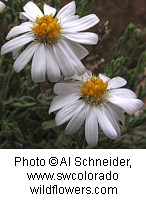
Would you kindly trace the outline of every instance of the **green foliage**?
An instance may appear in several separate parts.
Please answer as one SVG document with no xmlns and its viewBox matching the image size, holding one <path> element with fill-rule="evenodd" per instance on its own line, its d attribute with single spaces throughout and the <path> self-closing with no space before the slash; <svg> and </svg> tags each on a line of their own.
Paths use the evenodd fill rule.
<svg viewBox="0 0 146 204">
<path fill-rule="evenodd" d="M 54 114 L 48 114 L 49 107 L 54 97 L 54 94 L 52 90 L 53 85 L 46 82 L 41 84 L 35 83 L 31 80 L 30 72 L 30 68 L 29 64 L 22 72 L 18 74 L 13 71 L 13 60 L 11 54 L 4 56 L 0 56 L 0 148 L 91 148 L 85 143 L 84 130 L 82 129 L 72 136 L 68 136 L 64 134 L 65 124 L 60 127 L 56 127 L 54 119 Z M 127 87 L 135 91 L 140 99 L 144 101 L 146 98 L 146 84 L 144 79 L 145 75 L 146 59 L 146 30 L 137 25 L 129 24 L 124 34 L 120 39 L 116 48 L 109 60 L 107 64 L 104 64 L 103 69 L 100 69 L 110 77 L 119 76 L 124 77 L 128 82 Z M 114 141 L 110 140 L 101 133 L 100 132 L 98 145 L 94 148 L 146 148 L 146 138 L 144 126 L 146 122 L 146 111 L 145 109 L 132 116 L 133 117 L 126 115 L 126 121 L 125 125 L 122 129 L 122 135 L 120 141 Z M 4 18 L 0 18 L 1 27 L 3 27 L 3 31 L 0 35 L 0 41 L 2 45 L 5 41 L 5 37 L 8 31 L 14 26 L 19 24 L 18 14 L 22 9 L 23 5 L 28 1 L 24 0 L 22 1 L 18 0 L 16 1 L 11 1 L 7 2 L 7 7 L 1 15 Z M 92 5 L 93 1 L 84 0 L 80 1 L 76 0 L 78 10 L 76 12 L 82 16 L 88 13 Z M 51 5 L 60 8 L 61 4 L 61 1 L 58 0 L 54 1 L 50 1 Z M 42 1 L 33 1 L 35 2 L 42 6 Z"/>
<path fill-rule="evenodd" d="M 127 80 L 127 88 L 129 88 L 136 92 L 138 96 L 142 101 L 146 100 L 146 82 L 145 78 L 146 70 L 146 40 L 145 42 L 146 34 L 146 29 L 143 29 L 139 26 L 133 25 L 135 24 L 130 23 L 127 28 L 123 36 L 121 37 L 115 50 L 105 69 L 105 73 L 111 77 L 117 76 L 121 76 Z M 122 131 L 122 135 L 130 135 L 134 136 L 130 138 L 131 142 L 123 137 L 122 140 L 117 142 L 117 145 L 121 145 L 118 147 L 125 148 L 146 148 L 146 140 L 145 142 L 146 137 L 145 133 L 146 115 L 146 110 L 145 107 L 143 111 L 139 111 L 139 113 L 133 117 L 127 115 L 126 118 L 126 123 Z M 126 141 L 126 144 L 124 144 L 124 141 Z M 137 127 L 140 126 L 139 128 Z M 114 144 L 115 145 L 116 141 Z"/>
<path fill-rule="evenodd" d="M 81 16 L 87 15 L 90 11 L 91 7 L 93 4 L 94 0 L 76 0 L 77 10 L 77 14 L 79 14 Z"/>
<path fill-rule="evenodd" d="M 53 1 L 55 0 L 50 0 L 50 5 L 58 10 L 60 9 L 62 4 L 62 0 L 57 0 Z"/>
</svg>

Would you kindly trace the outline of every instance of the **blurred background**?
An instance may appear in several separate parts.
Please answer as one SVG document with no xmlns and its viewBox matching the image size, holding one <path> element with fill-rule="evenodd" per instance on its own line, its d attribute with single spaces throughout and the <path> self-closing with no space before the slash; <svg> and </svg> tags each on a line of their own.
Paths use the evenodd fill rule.
<svg viewBox="0 0 146 204">
<path fill-rule="evenodd" d="M 90 4 L 91 6 L 89 11 L 90 13 L 94 13 L 98 16 L 100 20 L 100 24 L 105 24 L 108 20 L 108 29 L 110 30 L 110 34 L 106 39 L 103 44 L 104 50 L 104 57 L 107 58 L 110 56 L 111 52 L 116 45 L 119 38 L 124 32 L 129 23 L 131 22 L 135 24 L 138 24 L 145 27 L 146 25 L 146 0 L 127 0 L 123 1 L 117 0 L 91 0 L 92 3 Z M 64 5 L 70 2 L 72 2 L 68 0 L 62 0 L 61 4 Z M 79 1 L 81 6 L 82 4 L 83 0 Z M 97 31 L 97 27 L 93 30 Z M 48 1 L 46 0 L 46 2 L 50 2 Z"/>
</svg>

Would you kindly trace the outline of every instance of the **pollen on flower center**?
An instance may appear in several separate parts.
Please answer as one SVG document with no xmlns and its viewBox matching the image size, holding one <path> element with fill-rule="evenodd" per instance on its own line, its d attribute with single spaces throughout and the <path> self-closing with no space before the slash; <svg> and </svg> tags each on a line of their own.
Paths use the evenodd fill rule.
<svg viewBox="0 0 146 204">
<path fill-rule="evenodd" d="M 35 26 L 32 29 L 34 32 L 37 38 L 40 42 L 52 44 L 56 42 L 59 38 L 60 36 L 60 32 L 62 28 L 58 22 L 58 18 L 53 18 L 53 17 L 52 13 L 51 15 L 44 15 L 43 17 L 39 18 L 37 17 L 35 22 Z"/>
<path fill-rule="evenodd" d="M 103 80 L 98 77 L 96 77 L 92 76 L 89 81 L 83 82 L 81 93 L 82 98 L 84 98 L 87 103 L 99 104 L 104 101 L 105 97 L 106 89 L 107 91 L 108 82 L 103 82 Z"/>
</svg>

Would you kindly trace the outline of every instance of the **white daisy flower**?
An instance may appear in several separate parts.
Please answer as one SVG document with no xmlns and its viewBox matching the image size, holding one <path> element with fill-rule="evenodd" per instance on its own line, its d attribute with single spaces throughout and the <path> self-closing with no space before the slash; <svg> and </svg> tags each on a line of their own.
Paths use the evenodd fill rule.
<svg viewBox="0 0 146 204">
<path fill-rule="evenodd" d="M 89 52 L 81 45 L 78 43 L 85 44 L 96 44 L 98 40 L 97 34 L 89 32 L 81 32 L 90 28 L 98 23 L 99 21 L 98 17 L 94 14 L 89 15 L 81 18 L 77 15 L 75 15 L 76 9 L 75 0 L 65 6 L 56 14 L 56 9 L 44 4 L 43 13 L 37 6 L 37 5 L 30 1 L 23 7 L 24 11 L 20 13 L 20 18 L 24 19 L 28 19 L 30 21 L 22 23 L 22 24 L 11 29 L 6 38 L 7 40 L 12 39 L 3 45 L 1 51 L 2 55 L 13 51 L 13 56 L 16 60 L 14 64 L 14 69 L 16 72 L 20 72 L 32 58 L 32 62 L 31 71 L 32 79 L 36 82 L 40 82 L 45 80 L 46 74 L 50 81 L 57 82 L 60 78 L 60 70 L 64 76 L 82 75 L 86 70 L 80 60 L 85 57 Z M 24 49 L 20 55 L 18 54 L 25 45 L 28 45 L 26 49 Z"/>
<path fill-rule="evenodd" d="M 0 14 L 2 12 L 5 7 L 5 4 L 4 3 L 0 1 Z"/>
<path fill-rule="evenodd" d="M 125 117 L 124 116 L 124 111 L 131 115 L 141 108 L 143 106 L 143 102 L 137 98 L 134 92 L 130 90 L 125 88 L 121 88 L 127 83 L 126 80 L 120 77 L 116 77 L 111 79 L 101 74 L 97 77 L 92 75 L 91 72 L 83 74 L 83 77 L 78 78 L 72 82 L 60 83 L 55 84 L 54 91 L 57 95 L 52 102 L 51 107 L 50 105 L 49 113 L 56 111 L 59 111 L 56 115 L 55 119 L 57 126 L 69 121 L 67 126 L 64 132 L 69 135 L 74 134 L 83 124 L 85 121 L 85 137 L 88 144 L 93 146 L 97 144 L 98 140 L 98 136 L 99 128 L 100 127 L 106 136 L 111 139 L 115 139 L 119 138 L 120 134 L 120 126 L 124 124 Z"/>
</svg>

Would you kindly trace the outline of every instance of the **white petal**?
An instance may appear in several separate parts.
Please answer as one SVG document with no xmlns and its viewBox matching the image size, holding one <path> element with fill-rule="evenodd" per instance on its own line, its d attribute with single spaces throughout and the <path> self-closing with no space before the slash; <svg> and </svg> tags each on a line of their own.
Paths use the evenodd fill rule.
<svg viewBox="0 0 146 204">
<path fill-rule="evenodd" d="M 65 77 L 65 80 L 68 81 L 82 81 L 80 83 L 82 84 L 83 81 L 85 81 L 89 80 L 92 76 L 92 72 L 90 70 L 86 70 L 86 71 L 83 75 L 79 76 L 75 74 L 71 77 Z"/>
<path fill-rule="evenodd" d="M 66 26 L 71 23 L 71 22 L 76 20 L 79 19 L 79 15 L 72 15 L 74 16 L 69 16 L 63 17 L 63 20 L 61 17 L 60 21 L 60 25 L 62 26 L 62 29 L 65 25 Z"/>
<path fill-rule="evenodd" d="M 80 101 L 76 101 L 70 105 L 66 106 L 59 111 L 58 112 L 56 115 L 55 120 L 57 126 L 58 126 L 70 120 L 76 113 L 77 112 L 83 107 L 84 103 L 82 100 L 78 100 Z"/>
<path fill-rule="evenodd" d="M 2 12 L 5 7 L 5 4 L 4 3 L 0 1 L 0 14 Z"/>
<path fill-rule="evenodd" d="M 112 111 L 115 118 L 120 125 L 124 125 L 125 121 L 124 111 L 121 110 L 118 106 L 111 103 L 108 103 L 108 106 Z"/>
<path fill-rule="evenodd" d="M 64 72 L 66 71 L 67 72 L 67 68 L 70 67 L 70 71 L 71 69 L 73 74 L 71 75 L 71 72 L 70 75 L 68 73 L 64 73 L 64 76 L 70 76 L 68 77 L 72 76 L 76 73 L 78 75 L 82 75 L 84 74 L 86 70 L 84 66 L 75 54 L 70 48 L 68 44 L 65 40 L 62 39 L 62 41 L 61 39 L 59 44 L 58 42 L 58 47 L 59 45 L 63 54 L 64 52 L 64 55 L 67 61 L 67 63 L 66 67 L 63 68 L 65 69 Z"/>
<path fill-rule="evenodd" d="M 67 41 L 68 45 L 72 51 L 73 53 L 74 51 L 74 53 L 79 59 L 80 61 L 82 59 L 89 54 L 89 53 L 86 48 L 85 48 L 81 45 L 78 43 L 71 41 L 67 39 L 66 38 L 66 43 Z"/>
<path fill-rule="evenodd" d="M 33 17 L 25 12 L 20 12 L 19 14 L 19 18 L 25 20 L 27 19 L 34 22 L 35 21 L 34 17 Z"/>
<path fill-rule="evenodd" d="M 92 44 L 97 44 L 98 39 L 98 35 L 94 33 L 88 32 L 85 32 L 81 33 L 67 34 L 64 36 L 70 40 L 83 44 L 89 44 L 94 45 Z"/>
<path fill-rule="evenodd" d="M 106 82 L 110 80 L 110 78 L 102 74 L 99 74 L 99 77 L 104 81 L 102 82 Z"/>
<path fill-rule="evenodd" d="M 117 137 L 118 136 L 116 131 L 108 118 L 104 112 L 102 106 L 101 107 L 97 107 L 96 110 L 95 114 L 97 114 L 98 122 L 102 130 L 106 136 L 112 139 L 116 139 Z"/>
<path fill-rule="evenodd" d="M 46 4 L 44 4 L 44 14 L 47 15 L 51 15 L 52 14 L 54 16 L 56 12 L 56 9 Z"/>
<path fill-rule="evenodd" d="M 72 82 L 77 81 L 81 81 L 82 80 L 81 76 L 79 76 L 75 74 L 73 76 L 69 77 L 64 77 L 64 80 L 67 81 Z"/>
<path fill-rule="evenodd" d="M 31 74 L 32 78 L 34 82 L 41 82 L 45 81 L 46 69 L 46 62 L 45 49 L 45 45 L 41 43 L 40 43 L 35 51 L 32 61 Z"/>
<path fill-rule="evenodd" d="M 83 31 L 92 27 L 98 23 L 99 21 L 98 17 L 94 14 L 89 14 L 91 15 L 88 15 L 77 20 L 74 20 L 76 21 L 70 23 L 70 25 L 65 26 L 64 24 L 64 32 L 66 29 L 66 33 L 67 31 L 70 32 L 76 32 Z"/>
<path fill-rule="evenodd" d="M 71 2 L 66 5 L 58 12 L 57 17 L 58 18 L 62 18 L 73 15 L 75 14 L 76 8 L 75 1 L 73 1 Z"/>
<path fill-rule="evenodd" d="M 85 136 L 86 140 L 89 145 L 94 146 L 97 144 L 98 140 L 98 124 L 97 115 L 95 113 L 96 109 L 93 107 L 91 108 L 90 108 L 87 114 L 86 120 L 85 123 Z"/>
<path fill-rule="evenodd" d="M 116 105 L 126 112 L 131 115 L 132 114 L 133 114 L 141 108 L 142 108 L 143 104 L 143 102 L 141 100 L 137 99 L 126 98 L 122 98 L 117 96 L 113 96 L 115 97 L 108 98 L 108 102 L 109 101 L 114 104 Z"/>
<path fill-rule="evenodd" d="M 24 35 L 17 37 L 16 38 L 11 40 L 3 45 L 1 49 L 1 54 L 5 54 L 10 52 L 20 47 L 21 47 L 34 40 L 34 36 L 30 34 L 24 34 Z"/>
<path fill-rule="evenodd" d="M 62 94 L 61 94 L 55 97 L 52 102 L 49 110 L 49 113 L 53 112 L 60 109 L 61 108 L 67 105 L 72 104 L 72 103 L 80 98 L 80 95 L 77 93 L 70 94 L 66 93 Z"/>
<path fill-rule="evenodd" d="M 56 83 L 54 86 L 54 93 L 56 94 L 60 94 L 68 92 L 72 93 L 70 92 L 76 92 L 77 93 L 78 91 L 78 94 L 81 88 L 81 83 L 77 81 L 78 82 L 70 83 Z"/>
<path fill-rule="evenodd" d="M 81 127 L 85 120 L 87 112 L 89 108 L 90 107 L 86 104 L 84 104 L 82 108 L 80 108 L 82 109 L 76 112 L 76 113 L 70 121 L 67 126 L 65 130 L 65 133 L 68 135 L 74 134 L 75 132 L 79 130 L 80 126 Z"/>
<path fill-rule="evenodd" d="M 117 77 L 113 78 L 109 80 L 107 89 L 111 89 L 118 88 L 124 86 L 127 82 L 124 78 L 120 77 Z"/>
<path fill-rule="evenodd" d="M 20 53 L 21 49 L 24 47 L 22 46 L 18 48 L 16 48 L 16 49 L 12 51 L 13 59 L 16 59 Z"/>
<path fill-rule="evenodd" d="M 37 17 L 42 17 L 43 15 L 42 11 L 39 9 L 37 5 L 30 1 L 26 4 L 25 5 L 23 8 L 25 12 L 29 15 L 30 15 L 35 21 Z"/>
<path fill-rule="evenodd" d="M 92 72 L 89 70 L 87 70 L 81 77 L 83 82 L 84 81 L 85 81 L 89 80 L 92 76 Z"/>
<path fill-rule="evenodd" d="M 137 98 L 135 93 L 129 89 L 123 88 L 119 88 L 121 89 L 114 89 L 109 91 L 109 97 L 117 96 L 125 98 Z"/>
<path fill-rule="evenodd" d="M 21 71 L 31 59 L 36 49 L 37 49 L 38 43 L 34 42 L 30 44 L 19 56 L 16 60 L 13 66 L 15 71 L 17 72 L 17 73 Z"/>
<path fill-rule="evenodd" d="M 30 22 L 24 22 L 26 23 L 22 23 L 21 25 L 13 27 L 8 34 L 6 38 L 8 40 L 13 37 L 16 37 L 18 35 L 32 30 L 31 27 L 32 27 L 32 23 Z"/>
<path fill-rule="evenodd" d="M 47 75 L 48 79 L 52 82 L 56 82 L 59 81 L 60 77 L 60 70 L 57 63 L 55 58 L 54 57 L 53 53 L 52 48 L 49 47 L 48 49 L 47 45 L 45 49 L 46 51 L 45 50 L 46 57 L 46 61 L 47 71 Z"/>
<path fill-rule="evenodd" d="M 109 120 L 116 131 L 117 133 L 118 138 L 121 134 L 119 126 L 119 124 L 118 124 L 116 119 L 115 119 L 113 110 L 109 108 L 111 107 L 108 106 L 108 104 L 105 104 L 102 108 L 102 109 Z"/>
<path fill-rule="evenodd" d="M 64 76 L 73 76 L 74 73 L 72 67 L 72 63 L 71 65 L 69 55 L 64 48 L 61 43 L 58 42 L 57 44 L 53 45 L 53 50 L 54 56 L 58 64 L 58 65 L 62 72 Z"/>
</svg>

